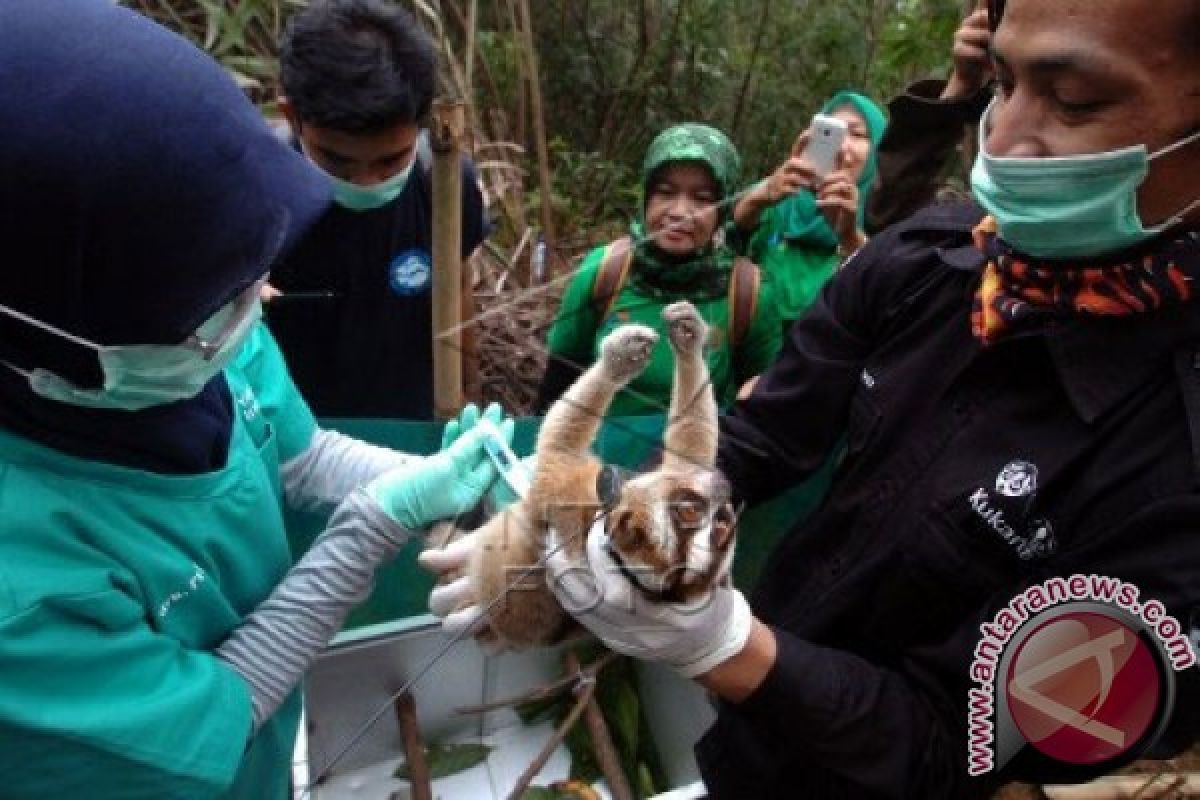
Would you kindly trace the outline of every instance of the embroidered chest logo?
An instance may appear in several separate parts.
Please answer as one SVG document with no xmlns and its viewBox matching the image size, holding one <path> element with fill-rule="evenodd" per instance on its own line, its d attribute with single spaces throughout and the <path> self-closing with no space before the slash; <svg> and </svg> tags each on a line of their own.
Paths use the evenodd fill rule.
<svg viewBox="0 0 1200 800">
<path fill-rule="evenodd" d="M 1007 464 L 997 476 L 995 486 L 996 491 L 1008 497 L 1024 497 L 1033 495 L 1036 491 L 1038 471 L 1035 465 L 1026 461 L 1016 460 Z"/>
<path fill-rule="evenodd" d="M 403 296 L 416 295 L 426 291 L 431 284 L 431 257 L 423 250 L 414 248 L 398 254 L 392 261 L 388 269 L 388 278 L 391 289 L 397 294 Z"/>
<path fill-rule="evenodd" d="M 1011 547 L 1019 558 L 1026 560 L 1046 558 L 1057 550 L 1057 541 L 1051 522 L 1043 517 L 1028 519 L 1028 513 L 1038 489 L 1038 470 L 1035 464 L 1021 460 L 1012 460 L 1000 471 L 995 480 L 994 493 L 983 487 L 979 487 L 967 497 L 967 502 L 974 515 Z"/>
<path fill-rule="evenodd" d="M 193 564 L 193 573 L 175 590 L 170 592 L 160 604 L 157 610 L 157 616 L 161 619 L 165 619 L 177 605 L 199 590 L 200 587 L 208 581 L 208 577 L 202 567 L 197 564 Z"/>
<path fill-rule="evenodd" d="M 261 409 L 256 396 L 251 388 L 247 387 L 243 391 L 236 396 L 236 401 L 243 418 L 247 423 L 252 422 L 260 416 Z"/>
</svg>

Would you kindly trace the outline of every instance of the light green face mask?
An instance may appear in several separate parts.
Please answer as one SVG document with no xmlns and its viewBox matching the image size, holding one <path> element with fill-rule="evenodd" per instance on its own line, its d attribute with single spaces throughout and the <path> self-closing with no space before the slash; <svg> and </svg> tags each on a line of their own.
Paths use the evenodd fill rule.
<svg viewBox="0 0 1200 800">
<path fill-rule="evenodd" d="M 220 309 L 179 345 L 133 345 L 107 346 L 97 344 L 2 305 L 0 312 L 52 334 L 97 351 L 104 378 L 103 387 L 96 389 L 80 388 L 55 373 L 39 368 L 28 371 L 6 362 L 7 366 L 26 377 L 35 394 L 66 404 L 94 408 L 135 411 L 188 399 L 197 395 L 233 359 L 261 317 L 260 292 L 265 282 L 265 277 L 245 290 L 239 297 Z"/>
<path fill-rule="evenodd" d="M 331 174 L 323 169 L 308 155 L 310 162 L 325 175 L 332 185 L 335 203 L 351 211 L 360 212 L 379 208 L 391 202 L 404 190 L 416 162 L 415 153 L 408 165 L 399 172 L 385 180 L 375 184 L 364 186 L 346 181 Z"/>
<path fill-rule="evenodd" d="M 1179 222 L 1200 203 L 1200 198 L 1157 226 L 1144 227 L 1137 209 L 1137 190 L 1144 181 L 1151 161 L 1200 139 L 1199 131 L 1149 155 L 1144 144 L 1107 152 L 1059 157 L 996 157 L 986 151 L 985 144 L 994 102 L 985 112 L 980 122 L 978 155 L 970 179 L 975 198 L 996 220 L 1000 237 L 1019 252 L 1036 257 L 1056 259 L 1096 256 L 1128 249 L 1163 232 Z"/>
</svg>

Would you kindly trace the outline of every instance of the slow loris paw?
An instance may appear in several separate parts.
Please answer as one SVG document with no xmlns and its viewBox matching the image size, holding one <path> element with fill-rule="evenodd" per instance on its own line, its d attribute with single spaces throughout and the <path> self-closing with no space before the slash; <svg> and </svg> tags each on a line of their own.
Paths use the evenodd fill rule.
<svg viewBox="0 0 1200 800">
<path fill-rule="evenodd" d="M 622 383 L 627 382 L 641 372 L 648 362 L 659 335 L 652 329 L 643 325 L 632 324 L 618 327 L 606 336 L 601 344 L 601 361 L 606 371 L 612 380 Z"/>
<path fill-rule="evenodd" d="M 702 349 L 707 338 L 708 326 L 695 307 L 687 301 L 680 301 L 667 306 L 662 313 L 663 318 L 669 325 L 669 339 L 673 350 L 682 354 L 694 354 Z"/>
</svg>

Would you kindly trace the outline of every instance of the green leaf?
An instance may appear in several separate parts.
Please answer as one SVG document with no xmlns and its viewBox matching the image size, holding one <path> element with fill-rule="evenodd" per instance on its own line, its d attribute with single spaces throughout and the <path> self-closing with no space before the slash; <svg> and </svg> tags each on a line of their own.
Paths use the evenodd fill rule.
<svg viewBox="0 0 1200 800">
<path fill-rule="evenodd" d="M 649 767 L 644 764 L 639 764 L 637 772 L 637 792 L 640 797 L 649 797 L 659 792 L 657 788 Z"/>
<path fill-rule="evenodd" d="M 549 787 L 534 786 L 526 789 L 520 797 L 520 800 L 559 800 L 564 796 L 558 791 Z"/>
<path fill-rule="evenodd" d="M 459 773 L 478 765 L 486 759 L 493 747 L 477 743 L 435 743 L 424 748 L 431 779 L 436 779 Z M 407 763 L 402 763 L 396 769 L 392 776 L 405 780 L 410 780 Z"/>
<path fill-rule="evenodd" d="M 531 725 L 549 718 L 561 718 L 566 712 L 571 695 L 567 694 L 531 701 L 513 706 L 513 710 L 524 725 Z"/>
</svg>

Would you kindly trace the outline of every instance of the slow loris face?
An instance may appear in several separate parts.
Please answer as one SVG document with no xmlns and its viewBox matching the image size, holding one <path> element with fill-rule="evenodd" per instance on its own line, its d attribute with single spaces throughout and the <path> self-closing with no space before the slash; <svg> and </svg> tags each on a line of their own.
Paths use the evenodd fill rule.
<svg viewBox="0 0 1200 800">
<path fill-rule="evenodd" d="M 625 482 L 598 489 L 608 513 L 605 525 L 615 557 L 639 587 L 657 599 L 673 602 L 685 601 L 702 593 L 729 574 L 732 562 L 736 517 L 730 500 L 730 489 L 726 480 L 715 470 L 696 468 L 680 472 L 656 471 L 634 477 Z"/>
</svg>

